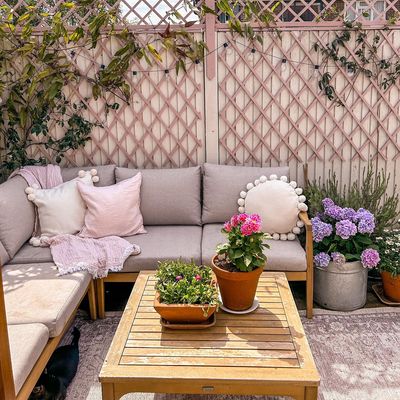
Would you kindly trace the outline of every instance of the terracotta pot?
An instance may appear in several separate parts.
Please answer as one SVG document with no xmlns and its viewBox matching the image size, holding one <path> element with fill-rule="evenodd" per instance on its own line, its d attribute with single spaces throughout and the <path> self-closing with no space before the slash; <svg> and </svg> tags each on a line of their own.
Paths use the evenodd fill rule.
<svg viewBox="0 0 400 400">
<path fill-rule="evenodd" d="M 259 278 L 264 269 L 260 267 L 250 272 L 230 272 L 218 267 L 215 263 L 216 256 L 214 256 L 212 260 L 212 268 L 217 278 L 219 289 L 224 306 L 235 311 L 242 311 L 250 308 L 253 304 Z"/>
<path fill-rule="evenodd" d="M 177 322 L 200 323 L 208 320 L 216 311 L 217 305 L 208 306 L 208 304 L 202 305 L 178 304 L 168 304 L 160 303 L 160 295 L 157 291 L 154 301 L 154 307 L 157 312 L 165 320 L 171 322 Z"/>
<path fill-rule="evenodd" d="M 384 292 L 386 297 L 391 300 L 395 302 L 400 302 L 400 276 L 394 276 L 389 272 L 385 271 L 381 271 L 381 275 L 382 279 Z"/>
</svg>

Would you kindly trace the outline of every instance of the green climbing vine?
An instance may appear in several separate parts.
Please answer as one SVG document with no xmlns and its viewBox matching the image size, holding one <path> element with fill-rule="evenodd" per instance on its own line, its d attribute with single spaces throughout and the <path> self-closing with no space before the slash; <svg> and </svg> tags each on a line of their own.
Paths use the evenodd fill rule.
<svg viewBox="0 0 400 400">
<path fill-rule="evenodd" d="M 379 31 L 374 31 L 370 35 L 360 22 L 344 20 L 342 30 L 335 33 L 334 38 L 327 44 L 314 43 L 313 49 L 322 54 L 323 60 L 319 68 L 321 75 L 318 82 L 319 88 L 328 99 L 334 102 L 339 106 L 343 106 L 343 100 L 339 98 L 333 82 L 333 74 L 328 70 L 329 62 L 333 62 L 333 64 L 355 78 L 360 75 L 364 75 L 369 79 L 375 80 L 380 87 L 385 90 L 395 84 L 400 76 L 400 59 L 397 55 L 389 58 L 383 58 L 380 54 L 379 50 L 383 42 L 384 35 Z M 395 23 L 397 17 L 393 16 L 387 21 L 389 25 Z M 354 49 L 350 52 L 350 46 L 354 43 Z M 388 30 L 388 26 L 383 29 Z"/>
<path fill-rule="evenodd" d="M 42 146 L 50 152 L 53 161 L 60 163 L 67 152 L 83 146 L 89 140 L 93 127 L 102 125 L 101 121 L 90 121 L 84 116 L 89 97 L 75 103 L 66 93 L 66 87 L 85 81 L 91 85 L 91 96 L 96 100 L 100 98 L 105 99 L 107 93 L 113 93 L 118 101 L 110 104 L 106 102 L 104 116 L 118 109 L 121 101 L 129 103 L 134 89 L 125 78 L 133 60 L 145 60 L 149 66 L 163 61 L 162 56 L 157 48 L 161 48 L 174 55 L 176 72 L 186 71 L 186 64 L 201 62 L 207 53 L 207 45 L 188 29 L 196 22 L 186 22 L 177 9 L 168 14 L 168 22 L 163 29 L 143 36 L 136 32 L 121 18 L 118 7 L 111 7 L 117 0 L 81 0 L 62 2 L 40 2 L 38 6 L 33 0 L 27 5 L 18 6 L 17 0 L 8 0 L 0 8 L 0 150 L 4 155 L 0 167 L 5 175 L 14 169 L 24 165 L 46 163 L 47 159 L 31 156 L 31 147 Z M 197 7 L 189 0 L 184 4 L 200 21 L 208 14 L 219 15 L 224 12 L 229 18 L 228 24 L 230 32 L 252 41 L 262 42 L 262 37 L 251 26 L 255 19 L 263 26 L 273 25 L 274 18 L 271 11 L 263 11 L 256 1 L 250 0 L 244 4 L 242 14 L 239 18 L 234 11 L 234 6 L 227 0 L 218 0 L 214 10 L 203 5 Z M 95 49 L 101 39 L 117 38 L 120 46 L 107 65 L 102 66 L 90 76 L 83 75 L 73 61 L 80 48 Z M 51 131 L 56 126 L 58 139 L 54 139 Z"/>
</svg>

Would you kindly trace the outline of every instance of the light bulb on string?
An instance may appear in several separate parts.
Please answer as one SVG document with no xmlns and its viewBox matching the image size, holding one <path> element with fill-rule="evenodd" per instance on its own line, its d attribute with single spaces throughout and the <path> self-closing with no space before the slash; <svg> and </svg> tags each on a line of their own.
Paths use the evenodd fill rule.
<svg viewBox="0 0 400 400">
<path fill-rule="evenodd" d="M 287 67 L 287 61 L 284 57 L 281 61 L 281 70 L 282 72 L 286 71 Z"/>
<path fill-rule="evenodd" d="M 347 64 L 346 67 L 346 73 L 349 77 L 353 77 L 355 73 L 354 66 L 350 64 Z"/>
<path fill-rule="evenodd" d="M 313 71 L 313 75 L 316 79 L 319 75 L 319 70 L 320 66 L 317 64 L 315 64 L 314 67 Z"/>
</svg>

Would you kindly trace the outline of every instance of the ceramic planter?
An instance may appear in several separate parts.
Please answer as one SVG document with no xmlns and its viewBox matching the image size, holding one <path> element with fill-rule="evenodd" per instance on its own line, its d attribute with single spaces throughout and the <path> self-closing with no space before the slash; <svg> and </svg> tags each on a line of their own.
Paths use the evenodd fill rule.
<svg viewBox="0 0 400 400">
<path fill-rule="evenodd" d="M 394 276 L 389 272 L 385 271 L 381 271 L 381 274 L 384 292 L 386 297 L 392 301 L 400 303 L 400 275 Z"/>
<path fill-rule="evenodd" d="M 360 262 L 350 262 L 340 265 L 332 262 L 325 268 L 314 266 L 314 301 L 321 306 L 328 309 L 342 311 L 349 311 L 361 308 L 365 305 L 366 301 L 367 291 L 368 269 L 364 268 Z"/>
<path fill-rule="evenodd" d="M 249 309 L 253 304 L 259 278 L 264 269 L 260 267 L 250 272 L 230 272 L 219 267 L 214 262 L 217 256 L 212 259 L 212 269 L 217 278 L 219 289 L 224 306 L 235 311 L 241 311 Z"/>
<path fill-rule="evenodd" d="M 211 306 L 207 304 L 203 305 L 179 304 L 168 304 L 160 303 L 160 295 L 157 291 L 154 301 L 154 307 L 155 309 L 165 321 L 177 323 L 178 322 L 197 323 L 201 323 L 208 320 L 215 312 L 217 308 L 217 305 L 211 305 Z"/>
</svg>

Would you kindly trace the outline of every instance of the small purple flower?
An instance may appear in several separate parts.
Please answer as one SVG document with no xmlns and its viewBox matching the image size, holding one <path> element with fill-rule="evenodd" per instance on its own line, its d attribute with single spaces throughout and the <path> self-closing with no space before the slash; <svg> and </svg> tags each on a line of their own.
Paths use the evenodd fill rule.
<svg viewBox="0 0 400 400">
<path fill-rule="evenodd" d="M 323 267 L 327 267 L 330 261 L 331 260 L 329 255 L 328 254 L 324 252 L 320 252 L 314 256 L 314 262 L 316 266 Z"/>
<path fill-rule="evenodd" d="M 314 241 L 317 242 L 321 242 L 324 238 L 329 236 L 332 234 L 333 228 L 331 224 L 323 222 L 320 218 L 316 217 L 312 219 L 312 225 Z"/>
<path fill-rule="evenodd" d="M 365 209 L 361 208 L 357 210 L 356 217 L 357 221 L 359 221 L 363 219 L 374 219 L 374 215 L 369 211 Z"/>
<path fill-rule="evenodd" d="M 333 228 L 331 224 L 326 223 L 322 221 L 318 217 L 314 217 L 311 221 L 312 221 L 312 227 L 313 237 L 315 242 L 321 242 L 324 238 L 329 236 L 332 234 Z"/>
<path fill-rule="evenodd" d="M 366 218 L 360 220 L 358 224 L 358 231 L 363 234 L 370 234 L 374 232 L 375 228 L 375 220 L 372 216 L 372 219 Z"/>
<path fill-rule="evenodd" d="M 342 253 L 338 252 L 334 252 L 331 254 L 332 260 L 334 263 L 342 265 L 343 264 L 346 262 L 346 258 L 345 257 Z"/>
<path fill-rule="evenodd" d="M 342 209 L 342 212 L 341 219 L 347 219 L 353 222 L 356 222 L 357 218 L 357 212 L 352 208 L 348 208 L 346 207 Z"/>
<path fill-rule="evenodd" d="M 336 230 L 336 234 L 342 238 L 342 239 L 346 240 L 353 236 L 357 234 L 357 227 L 354 223 L 349 220 L 342 220 L 338 222 L 337 222 L 335 226 Z"/>
<path fill-rule="evenodd" d="M 183 277 L 181 275 L 178 275 L 178 277 L 177 275 L 175 279 L 177 280 L 175 281 L 179 281 L 183 279 Z"/>
<path fill-rule="evenodd" d="M 380 261 L 380 257 L 378 251 L 373 249 L 368 248 L 361 253 L 361 262 L 364 267 L 367 268 L 371 269 L 377 267 Z"/>
<path fill-rule="evenodd" d="M 341 220 L 342 218 L 343 210 L 340 206 L 334 205 L 325 209 L 325 215 L 332 218 L 336 220 Z"/>
<path fill-rule="evenodd" d="M 324 209 L 334 206 L 335 204 L 333 200 L 329 198 L 324 198 L 322 201 L 322 203 L 324 207 Z"/>
</svg>

